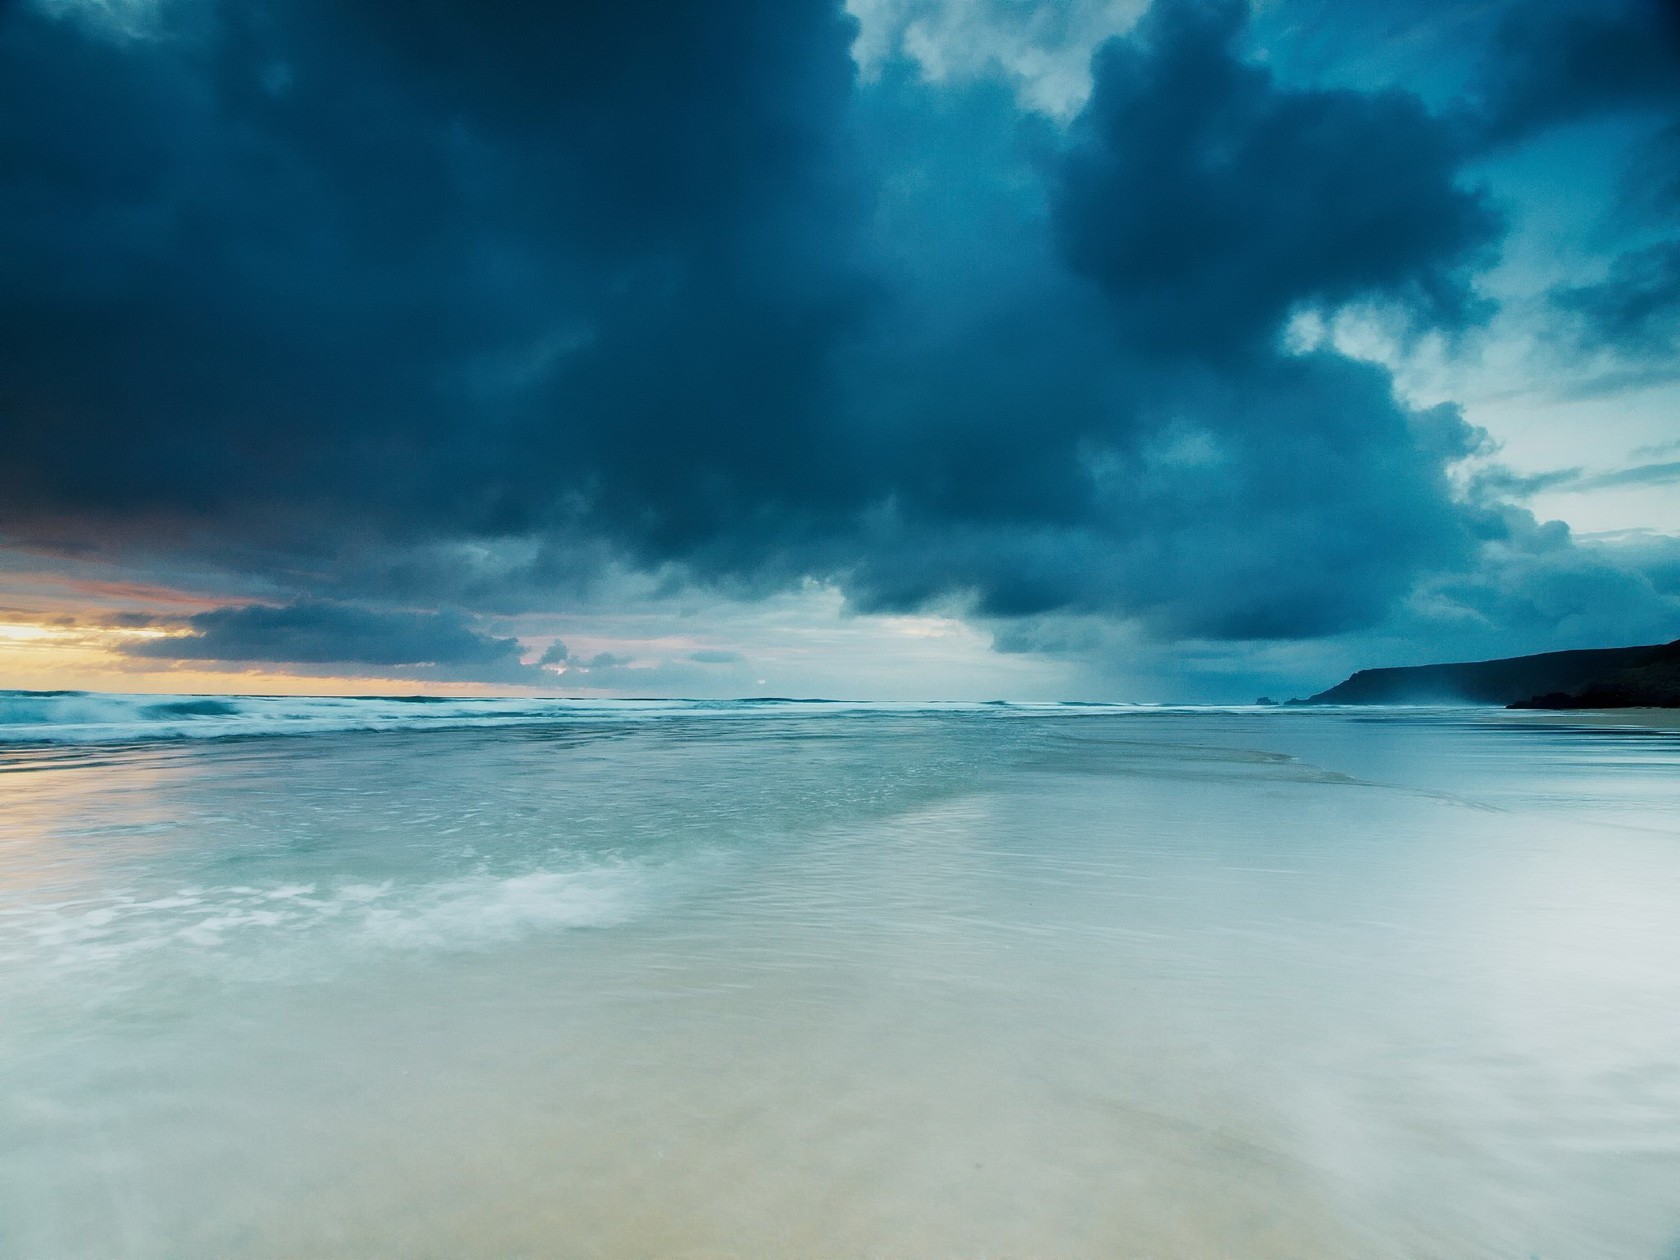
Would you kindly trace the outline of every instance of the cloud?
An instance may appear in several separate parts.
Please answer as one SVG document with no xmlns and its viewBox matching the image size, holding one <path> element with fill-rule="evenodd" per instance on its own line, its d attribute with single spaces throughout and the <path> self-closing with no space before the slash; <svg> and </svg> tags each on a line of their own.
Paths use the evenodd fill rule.
<svg viewBox="0 0 1680 1260">
<path fill-rule="evenodd" d="M 0 414 L 6 450 L 4 527 L 27 536 L 62 513 L 240 534 L 293 551 L 327 519 L 362 534 L 527 533 L 577 514 L 660 539 L 727 509 L 778 435 L 797 442 L 815 418 L 829 334 L 852 317 L 862 294 L 844 239 L 859 198 L 842 157 L 853 25 L 832 4 L 762 0 L 666 5 L 655 23 L 624 6 L 591 3 L 486 12 L 481 5 L 281 0 L 232 7 L 185 0 L 160 9 L 156 37 L 132 40 L 23 2 L 0 12 L 0 161 L 10 194 L 0 200 Z"/>
<path fill-rule="evenodd" d="M 1532 474 L 1520 474 L 1502 465 L 1495 464 L 1476 470 L 1470 481 L 1472 497 L 1488 501 L 1525 501 L 1549 490 L 1574 487 L 1582 478 L 1583 470 L 1579 467 L 1550 470 Z"/>
<path fill-rule="evenodd" d="M 708 659 L 705 651 L 674 656 L 655 650 L 631 654 L 603 651 L 581 660 L 574 658 L 561 675 L 560 686 L 586 691 L 603 691 L 644 696 L 737 696 L 754 692 L 754 680 L 727 666 L 740 662 L 738 657 L 730 661 Z"/>
<path fill-rule="evenodd" d="M 1408 92 L 1289 89 L 1262 66 L 1241 60 L 1233 50 L 1247 18 L 1243 4 L 1210 2 L 1156 4 L 1132 38 L 1111 41 L 1097 54 L 1095 90 L 1075 129 L 1078 142 L 1062 172 L 1056 221 L 1071 263 L 1105 289 L 1130 343 L 1165 353 L 1221 356 L 1251 350 L 1274 339 L 1290 314 L 1302 306 L 1330 307 L 1379 297 L 1412 308 L 1431 325 L 1460 328 L 1479 310 L 1467 283 L 1470 265 L 1484 261 L 1501 228 L 1485 198 L 1458 186 L 1466 139 Z"/>
<path fill-rule="evenodd" d="M 1419 572 L 1466 561 L 1474 546 L 1473 529 L 1455 504 L 1443 467 L 1473 450 L 1478 437 L 1452 410 L 1413 412 L 1396 402 L 1385 371 L 1329 354 L 1262 361 L 1233 379 L 1184 382 L 1169 398 L 1195 397 L 1198 424 L 1147 412 L 1128 445 L 1093 449 L 1081 502 L 1058 521 L 897 522 L 854 577 L 854 588 L 867 608 L 913 608 L 939 591 L 970 590 L 981 614 L 998 617 L 1036 615 L 1059 609 L 1142 617 L 1163 634 L 1259 639 L 1320 634 L 1370 623 L 1404 593 Z"/>
<path fill-rule="evenodd" d="M 1513 641 L 1558 649 L 1669 641 L 1680 623 L 1680 540 L 1656 538 L 1639 547 L 1573 543 L 1565 532 L 1520 528 L 1498 543 L 1499 562 L 1427 582 L 1416 596 L 1408 627 L 1414 642 L 1443 645 L 1456 642 L 1467 654 L 1497 652 Z"/>
<path fill-rule="evenodd" d="M 1510 12 L 1491 51 L 1482 98 L 1484 141 L 1497 146 L 1519 143 L 1566 126 L 1588 122 L 1609 123 L 1621 128 L 1630 154 L 1624 161 L 1621 201 L 1604 215 L 1611 237 L 1633 237 L 1636 243 L 1613 254 L 1602 280 L 1560 285 L 1549 295 L 1582 350 L 1660 368 L 1680 353 L 1680 238 L 1673 234 L 1680 203 L 1680 8 L 1668 0 L 1597 0 L 1544 7 L 1519 6 Z"/>
<path fill-rule="evenodd" d="M 1524 475 L 1496 466 L 1477 473 L 1472 483 L 1476 494 L 1500 499 L 1525 500 L 1548 491 L 1585 492 L 1632 487 L 1665 485 L 1680 482 L 1680 461 L 1653 461 L 1591 474 L 1579 466 Z M 1665 444 L 1659 447 L 1643 448 L 1650 453 L 1659 453 L 1673 445 Z"/>
<path fill-rule="evenodd" d="M 1680 483 L 1680 461 L 1638 464 L 1637 465 L 1602 473 L 1578 477 L 1563 484 L 1563 488 L 1571 490 L 1597 490 L 1626 487 L 1666 485 Z"/>
<path fill-rule="evenodd" d="M 975 190 L 955 233 L 913 235 L 915 265 L 944 303 L 867 362 L 877 390 L 867 431 L 896 437 L 899 465 L 889 501 L 865 521 L 864 556 L 847 570 L 848 589 L 862 608 L 900 610 L 966 597 L 983 617 L 1037 617 L 1055 611 L 1141 619 L 1162 635 L 1255 638 L 1325 634 L 1378 621 L 1421 573 L 1467 562 L 1476 547 L 1475 524 L 1456 502 L 1444 470 L 1483 441 L 1454 409 L 1407 407 L 1385 369 L 1325 350 L 1290 354 L 1279 345 L 1283 323 L 1298 308 L 1379 299 L 1455 329 L 1476 313 L 1466 277 L 1500 230 L 1481 198 L 1458 188 L 1459 134 L 1407 95 L 1290 89 L 1239 55 L 1239 5 L 1159 4 L 1134 33 L 1097 54 L 1095 90 L 1041 184 L 1030 177 L 1047 159 L 998 153 L 994 131 L 921 118 L 910 92 L 894 135 L 929 134 L 905 156 L 920 186 L 946 179 L 946 164 L 1010 174 Z M 914 210 L 888 205 L 900 230 L 923 231 Z M 976 256 L 988 260 L 983 291 L 966 280 Z M 973 92 L 973 111 L 999 110 L 997 99 Z M 1039 145 L 1039 133 L 1021 127 L 1021 147 Z"/>
<path fill-rule="evenodd" d="M 673 687 L 741 662 L 714 648 L 657 667 L 550 646 L 532 667 L 471 615 L 550 610 L 632 580 L 671 599 L 697 587 L 748 602 L 816 579 L 868 612 L 937 609 L 1059 641 L 1051 621 L 1103 622 L 1160 639 L 1252 641 L 1357 634 L 1404 613 L 1420 589 L 1482 591 L 1483 565 L 1519 567 L 1491 479 L 1467 498 L 1448 471 L 1487 443 L 1456 408 L 1406 398 L 1385 366 L 1282 341 L 1291 316 L 1359 304 L 1458 337 L 1486 313 L 1473 278 L 1496 255 L 1505 224 L 1470 178 L 1472 129 L 1407 92 L 1301 84 L 1251 53 L 1244 5 L 1164 0 L 1090 61 L 1091 94 L 1071 122 L 1020 106 L 1030 56 L 985 51 L 939 82 L 886 55 L 860 80 L 849 50 L 858 26 L 834 0 L 677 0 L 651 21 L 631 5 L 505 6 L 378 0 L 173 0 L 142 36 L 30 2 L 0 7 L 0 527 L 16 544 L 224 577 L 238 606 L 199 614 L 190 637 L 155 641 L 145 655 L 448 669 L 554 681 L 552 667 Z M 1592 325 L 1662 335 L 1662 269 L 1616 272 L 1568 301 Z M 1128 23 L 1125 6 L 1082 5 L 1064 31 L 1044 12 L 987 4 L 987 20 L 1069 48 Z M 1519 103 L 1539 46 L 1508 46 L 1500 118 L 1563 116 Z M 923 18 L 961 42 L 954 11 L 916 2 L 882 19 L 904 31 Z M 1465 594 L 1488 619 L 1511 605 Z"/>
<path fill-rule="evenodd" d="M 578 662 L 577 668 L 585 671 L 598 670 L 609 670 L 629 666 L 634 663 L 634 658 L 616 653 L 603 651 Z"/>
<path fill-rule="evenodd" d="M 710 649 L 703 649 L 688 654 L 687 660 L 697 663 L 713 665 L 732 664 L 744 662 L 745 658 L 740 652 L 730 650 Z"/>
<path fill-rule="evenodd" d="M 1127 30 L 1148 6 L 1147 0 L 1064 0 L 1051 4 L 1021 3 L 1017 0 L 851 0 L 848 7 L 860 20 L 861 29 L 855 51 L 867 75 L 898 58 L 909 58 L 923 76 L 940 84 L 1000 75 L 1010 81 L 1024 106 L 1063 117 L 1077 110 L 1090 89 L 1090 50 L 1104 39 Z"/>
<path fill-rule="evenodd" d="M 1672 361 L 1680 355 L 1680 237 L 1623 254 L 1614 260 L 1606 277 L 1597 283 L 1562 287 L 1552 293 L 1553 304 L 1575 318 L 1581 339 L 1589 349 L 1610 350 L 1629 358 Z"/>
<path fill-rule="evenodd" d="M 1491 140 L 1506 141 L 1522 138 L 1547 128 L 1614 113 L 1671 110 L 1680 103 L 1680 12 L 1670 0 L 1569 0 L 1545 6 L 1515 5 L 1509 10 L 1495 44 L 1484 90 L 1485 127 Z"/>
<path fill-rule="evenodd" d="M 462 614 L 442 612 L 393 612 L 319 601 L 302 601 L 281 606 L 253 604 L 213 609 L 188 618 L 188 634 L 148 639 L 124 645 L 128 655 L 182 661 L 256 662 L 387 667 L 438 666 L 477 668 L 516 664 L 522 647 L 516 639 L 495 637 L 476 630 Z"/>
</svg>

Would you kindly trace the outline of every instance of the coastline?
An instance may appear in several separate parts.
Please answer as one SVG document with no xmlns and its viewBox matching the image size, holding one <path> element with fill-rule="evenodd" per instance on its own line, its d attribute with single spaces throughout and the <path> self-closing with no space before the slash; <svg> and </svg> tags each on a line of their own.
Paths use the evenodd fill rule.
<svg viewBox="0 0 1680 1260">
<path fill-rule="evenodd" d="M 1632 727 L 1667 731 L 1680 729 L 1680 708 L 1631 707 L 1623 709 L 1584 709 L 1572 710 L 1502 709 L 1490 710 L 1488 715 L 1498 721 L 1528 725 L 1611 727 Z"/>
</svg>

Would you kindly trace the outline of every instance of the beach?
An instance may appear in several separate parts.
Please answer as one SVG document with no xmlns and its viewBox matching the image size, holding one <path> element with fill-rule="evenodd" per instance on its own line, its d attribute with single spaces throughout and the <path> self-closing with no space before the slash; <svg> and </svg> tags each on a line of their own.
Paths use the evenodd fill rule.
<svg viewBox="0 0 1680 1260">
<path fill-rule="evenodd" d="M 232 702 L 196 714 L 146 701 L 83 701 L 6 725 L 0 756 L 0 1251 L 6 1257 L 558 1256 L 1663 1257 L 1680 1241 L 1680 736 L 1629 716 L 1458 710 L 1159 709 L 1101 706 L 542 703 Z"/>
<path fill-rule="evenodd" d="M 1496 720 L 1537 725 L 1608 728 L 1627 727 L 1666 731 L 1680 730 L 1680 709 L 1631 707 L 1614 709 L 1548 710 L 1499 710 Z"/>
</svg>

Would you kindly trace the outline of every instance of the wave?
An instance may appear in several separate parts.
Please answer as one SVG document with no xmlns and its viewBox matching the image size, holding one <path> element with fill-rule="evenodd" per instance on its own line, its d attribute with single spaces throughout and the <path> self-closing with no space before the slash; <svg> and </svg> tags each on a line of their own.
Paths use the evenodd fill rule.
<svg viewBox="0 0 1680 1260">
<path fill-rule="evenodd" d="M 623 863 L 571 870 L 537 870 L 511 874 L 472 872 L 428 884 L 295 882 L 269 885 L 185 886 L 145 895 L 129 890 L 57 903 L 15 905 L 0 911 L 0 962 L 19 974 L 28 964 L 46 965 L 45 980 L 91 969 L 97 973 L 142 957 L 208 965 L 219 974 L 236 965 L 293 969 L 324 961 L 366 957 L 368 951 L 435 953 L 481 950 L 526 936 L 570 929 L 612 927 L 635 917 L 671 874 L 645 865 Z"/>
<path fill-rule="evenodd" d="M 1151 706 L 937 702 L 900 703 L 771 698 L 729 700 L 540 698 L 346 697 L 155 695 L 52 691 L 0 691 L 0 746 L 75 744 L 117 744 L 134 742 L 567 723 L 620 722 L 679 716 L 708 717 L 858 713 L 968 712 L 1067 713 L 1158 711 Z"/>
</svg>

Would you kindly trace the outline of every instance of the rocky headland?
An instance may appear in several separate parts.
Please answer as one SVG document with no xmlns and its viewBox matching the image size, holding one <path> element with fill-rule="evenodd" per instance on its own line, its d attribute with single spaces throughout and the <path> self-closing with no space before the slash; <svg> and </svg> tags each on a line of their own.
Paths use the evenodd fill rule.
<svg viewBox="0 0 1680 1260">
<path fill-rule="evenodd" d="M 1339 684 L 1300 702 L 1310 704 L 1494 704 L 1513 708 L 1566 710 L 1644 707 L 1680 707 L 1680 639 L 1667 644 L 1554 652 L 1485 661 L 1360 670 Z"/>
</svg>

